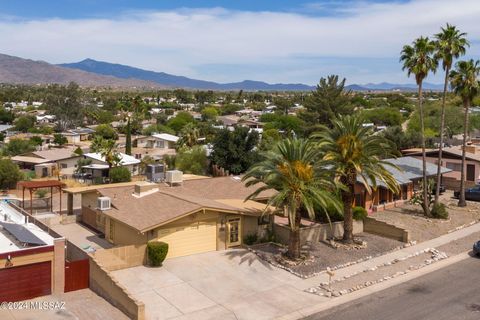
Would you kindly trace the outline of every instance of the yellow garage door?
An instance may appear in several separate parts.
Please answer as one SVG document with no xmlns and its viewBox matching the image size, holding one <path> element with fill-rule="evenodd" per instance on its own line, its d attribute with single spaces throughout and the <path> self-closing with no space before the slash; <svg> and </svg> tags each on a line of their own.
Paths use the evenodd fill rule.
<svg viewBox="0 0 480 320">
<path fill-rule="evenodd" d="M 167 258 L 171 258 L 216 250 L 216 221 L 214 220 L 198 222 L 189 225 L 185 225 L 159 230 L 158 234 L 159 240 L 169 244 L 169 249 Z"/>
</svg>

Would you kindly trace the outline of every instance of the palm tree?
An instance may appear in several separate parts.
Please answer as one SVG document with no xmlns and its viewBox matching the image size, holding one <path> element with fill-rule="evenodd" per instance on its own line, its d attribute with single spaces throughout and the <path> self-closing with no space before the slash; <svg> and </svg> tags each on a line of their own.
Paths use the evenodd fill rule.
<svg viewBox="0 0 480 320">
<path fill-rule="evenodd" d="M 119 154 L 116 150 L 116 144 L 115 140 L 109 139 L 105 139 L 100 136 L 95 136 L 92 142 L 90 149 L 92 152 L 96 152 L 100 154 L 104 158 L 110 169 L 115 166 L 118 165 L 121 159 Z"/>
<path fill-rule="evenodd" d="M 462 166 L 460 186 L 460 192 L 458 206 L 462 207 L 466 207 L 465 194 L 465 163 L 466 143 L 468 131 L 468 117 L 469 109 L 475 96 L 479 94 L 480 90 L 480 86 L 478 78 L 480 73 L 480 60 L 475 61 L 472 59 L 468 61 L 459 61 L 456 65 L 456 69 L 451 71 L 449 76 L 452 88 L 455 93 L 462 98 L 464 109 L 464 132 L 463 137 L 462 160 Z"/>
<path fill-rule="evenodd" d="M 425 135 L 423 102 L 422 89 L 423 80 L 427 77 L 430 72 L 435 72 L 439 62 L 432 57 L 436 47 L 434 42 L 427 37 L 420 37 L 413 42 L 412 45 L 405 45 L 402 50 L 400 60 L 403 64 L 402 70 L 407 70 L 409 77 L 412 73 L 415 77 L 416 83 L 418 86 L 418 105 L 420 116 L 422 155 L 422 163 L 423 179 L 422 184 L 423 196 L 422 207 L 425 215 L 430 217 L 430 209 L 428 201 L 428 191 L 426 171 Z"/>
<path fill-rule="evenodd" d="M 178 144 L 180 147 L 184 147 L 191 148 L 195 145 L 196 145 L 200 136 L 200 134 L 199 130 L 194 123 L 187 123 L 182 129 L 180 133 L 180 140 L 179 138 Z"/>
<path fill-rule="evenodd" d="M 320 156 L 315 144 L 309 140 L 292 138 L 288 138 L 278 143 L 273 149 L 262 154 L 264 160 L 252 166 L 241 180 L 246 181 L 246 186 L 260 185 L 257 190 L 248 196 L 246 200 L 253 199 L 266 190 L 275 190 L 276 192 L 268 201 L 267 205 L 283 209 L 288 217 L 290 229 L 290 236 L 287 256 L 293 259 L 300 258 L 300 237 L 299 233 L 301 221 L 301 214 L 300 209 L 304 208 L 312 220 L 315 216 L 314 207 L 318 206 L 325 208 L 332 206 L 340 212 L 340 204 L 335 198 L 331 196 L 331 192 L 335 187 L 328 170 L 324 168 L 319 160 Z"/>
<path fill-rule="evenodd" d="M 396 181 L 392 175 L 387 169 L 388 166 L 395 167 L 394 165 L 382 159 L 386 157 L 393 157 L 394 150 L 388 140 L 381 136 L 373 134 L 371 128 L 363 126 L 363 122 L 360 118 L 348 115 L 349 116 L 340 116 L 332 120 L 332 128 L 324 127 L 321 132 L 312 135 L 312 138 L 318 140 L 319 147 L 323 153 L 323 159 L 335 174 L 336 178 L 343 186 L 340 191 L 343 204 L 344 222 L 344 231 L 343 240 L 347 243 L 353 242 L 353 218 L 352 207 L 354 203 L 354 188 L 356 183 L 360 182 L 370 194 L 377 186 L 377 180 L 382 181 L 390 190 L 397 192 L 399 187 Z"/>
<path fill-rule="evenodd" d="M 454 26 L 447 23 L 446 28 L 441 28 L 441 32 L 435 35 L 436 43 L 436 51 L 435 58 L 442 61 L 442 66 L 445 73 L 444 84 L 441 113 L 440 134 L 440 143 L 439 147 L 437 168 L 436 185 L 440 187 L 441 181 L 441 173 L 442 153 L 444 140 L 445 122 L 445 116 L 446 98 L 449 79 L 449 74 L 454 60 L 465 54 L 466 49 L 469 45 L 468 41 L 465 37 L 467 33 L 462 33 Z M 440 188 L 437 186 L 435 193 L 435 204 L 438 204 L 439 198 Z"/>
</svg>

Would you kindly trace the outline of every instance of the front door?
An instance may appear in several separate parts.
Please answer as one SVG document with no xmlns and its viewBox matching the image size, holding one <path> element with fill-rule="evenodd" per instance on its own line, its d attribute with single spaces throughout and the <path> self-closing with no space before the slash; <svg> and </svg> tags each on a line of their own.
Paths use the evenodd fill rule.
<svg viewBox="0 0 480 320">
<path fill-rule="evenodd" d="M 227 222 L 227 231 L 228 229 L 227 238 L 227 247 L 237 246 L 241 244 L 241 219 L 242 218 L 239 217 L 235 218 L 229 218 Z"/>
<path fill-rule="evenodd" d="M 475 176 L 475 165 L 471 164 L 467 164 L 466 169 L 466 179 L 467 181 L 471 181 L 475 182 L 476 181 Z"/>
</svg>

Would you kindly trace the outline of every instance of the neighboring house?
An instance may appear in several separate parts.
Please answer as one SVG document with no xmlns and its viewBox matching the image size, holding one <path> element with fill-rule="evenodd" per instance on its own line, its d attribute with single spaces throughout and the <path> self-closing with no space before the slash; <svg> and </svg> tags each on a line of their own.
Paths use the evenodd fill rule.
<svg viewBox="0 0 480 320">
<path fill-rule="evenodd" d="M 180 137 L 165 133 L 161 133 L 159 134 L 154 134 L 151 136 L 142 136 L 135 139 L 133 144 L 132 153 L 136 159 L 141 159 L 146 156 L 150 156 L 156 160 L 160 160 L 165 155 L 175 155 L 176 151 L 175 147 Z"/>
<path fill-rule="evenodd" d="M 101 178 L 108 177 L 109 167 L 108 163 L 105 161 L 105 157 L 98 153 L 87 153 L 83 155 L 84 159 L 89 159 L 93 162 L 91 164 L 82 167 L 86 173 L 90 173 L 92 178 Z M 118 153 L 120 160 L 117 166 L 120 166 L 128 168 L 132 175 L 139 175 L 139 167 L 140 161 L 131 156 L 127 155 L 123 153 Z"/>
<path fill-rule="evenodd" d="M 12 157 L 11 160 L 18 164 L 21 169 L 33 170 L 37 177 L 48 177 L 56 174 L 67 175 L 72 175 L 76 169 L 78 160 L 80 156 L 74 153 L 75 149 L 73 148 L 53 148 L 53 149 L 31 152 Z"/>
<path fill-rule="evenodd" d="M 0 282 L 2 287 L 0 291 L 0 300 L 5 302 L 20 301 L 48 295 L 63 293 L 65 282 L 65 250 L 66 246 L 65 239 L 60 237 L 54 238 L 35 224 L 27 221 L 26 216 L 7 202 L 3 201 L 0 204 L 1 217 L 0 228 Z"/>
<path fill-rule="evenodd" d="M 36 122 L 39 124 L 45 124 L 54 123 L 56 119 L 56 116 L 54 115 L 37 115 L 36 118 Z"/>
<path fill-rule="evenodd" d="M 421 185 L 423 176 L 422 171 L 422 161 L 413 157 L 409 156 L 386 160 L 399 168 L 386 166 L 386 169 L 393 175 L 400 187 L 399 193 L 395 193 L 388 189 L 382 181 L 377 181 L 377 187 L 370 195 L 358 178 L 355 188 L 355 206 L 361 206 L 370 211 L 380 211 L 386 208 L 397 206 L 402 204 L 406 201 L 410 200 L 416 191 L 418 191 Z M 427 177 L 435 178 L 437 171 L 437 166 L 427 162 Z M 448 174 L 452 170 L 447 168 L 441 167 L 442 176 Z"/>
<path fill-rule="evenodd" d="M 67 143 L 70 144 L 76 145 L 81 143 L 87 141 L 91 140 L 95 132 L 96 131 L 90 128 L 79 128 L 77 129 L 73 129 L 62 133 L 63 136 L 67 138 Z"/>
<path fill-rule="evenodd" d="M 451 170 L 451 172 L 444 174 L 442 183 L 447 189 L 458 190 L 460 186 L 462 150 L 462 146 L 455 146 L 443 148 L 441 165 Z M 473 145 L 467 145 L 466 150 L 466 159 L 465 170 L 467 187 L 471 187 L 480 182 L 480 147 Z M 426 158 L 427 162 L 432 163 L 436 165 L 438 160 L 438 149 L 430 149 L 426 151 Z M 409 155 L 418 159 L 422 159 L 422 152 L 420 151 L 408 153 Z"/>
<path fill-rule="evenodd" d="M 132 185 L 91 189 L 82 193 L 82 218 L 83 222 L 105 234 L 106 239 L 116 245 L 133 245 L 144 244 L 153 239 L 169 243 L 168 258 L 216 250 L 223 250 L 241 245 L 246 235 L 256 234 L 260 237 L 265 236 L 273 220 L 269 214 L 261 215 L 267 205 L 256 201 L 243 201 L 246 197 L 254 191 L 256 187 L 246 187 L 239 177 L 217 177 L 183 181 L 182 185 L 172 186 L 142 182 Z M 266 200 L 273 192 L 267 191 L 260 194 L 256 200 Z"/>
<path fill-rule="evenodd" d="M 11 135 L 7 135 L 7 137 L 5 140 L 6 143 L 10 142 L 11 139 L 17 139 L 28 140 L 33 137 L 38 137 L 42 140 L 41 144 L 36 146 L 37 151 L 38 150 L 45 150 L 49 149 L 52 143 L 54 138 L 53 135 L 36 134 L 28 133 L 19 133 L 17 132 Z"/>
</svg>

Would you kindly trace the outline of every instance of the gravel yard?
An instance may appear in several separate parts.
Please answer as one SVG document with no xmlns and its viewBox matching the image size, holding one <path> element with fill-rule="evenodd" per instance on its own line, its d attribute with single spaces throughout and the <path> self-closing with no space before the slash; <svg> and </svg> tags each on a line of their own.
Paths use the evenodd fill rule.
<svg viewBox="0 0 480 320">
<path fill-rule="evenodd" d="M 433 219 L 429 219 L 424 216 L 420 206 L 407 204 L 401 207 L 390 209 L 380 212 L 375 212 L 369 215 L 373 218 L 405 229 L 410 230 L 410 239 L 418 242 L 422 242 L 428 240 L 438 237 L 451 231 L 458 227 L 470 224 L 471 222 L 480 220 L 480 202 L 475 202 L 467 201 L 467 207 L 461 208 L 457 207 L 458 200 L 453 198 L 453 193 L 448 191 L 442 195 L 441 201 L 446 205 L 449 212 L 449 220 Z"/>
<path fill-rule="evenodd" d="M 328 244 L 322 242 L 311 244 L 308 252 L 314 258 L 310 261 L 303 264 L 288 267 L 293 271 L 305 277 L 310 277 L 324 270 L 328 267 L 333 268 L 337 266 L 369 257 L 373 257 L 381 255 L 404 245 L 402 242 L 366 233 L 354 235 L 356 239 L 367 242 L 367 248 L 357 249 L 334 248 Z M 280 247 L 272 244 L 261 244 L 253 247 L 254 250 L 262 254 L 272 255 L 281 253 L 284 250 Z"/>
</svg>

